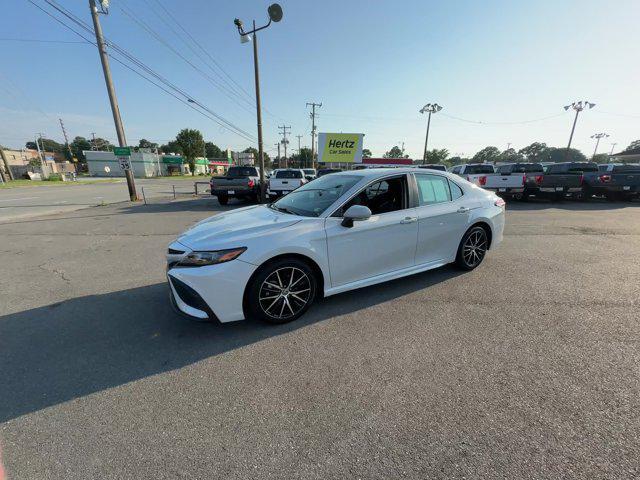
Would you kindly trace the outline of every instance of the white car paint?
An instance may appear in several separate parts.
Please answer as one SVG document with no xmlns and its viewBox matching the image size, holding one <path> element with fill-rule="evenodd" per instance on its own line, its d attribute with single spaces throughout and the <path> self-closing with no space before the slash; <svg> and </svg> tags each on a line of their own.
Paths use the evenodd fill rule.
<svg viewBox="0 0 640 480">
<path fill-rule="evenodd" d="M 323 294 L 328 296 L 435 268 L 454 261 L 462 237 L 469 227 L 480 222 L 488 224 L 491 231 L 491 250 L 502 241 L 504 225 L 504 207 L 496 205 L 499 197 L 450 173 L 413 168 L 369 169 L 336 173 L 331 175 L 359 176 L 358 182 L 316 217 L 295 215 L 277 211 L 263 205 L 251 206 L 219 214 L 202 221 L 182 234 L 168 247 L 175 252 L 167 255 L 169 280 L 177 279 L 197 292 L 220 322 L 243 320 L 243 296 L 251 276 L 261 265 L 277 256 L 294 254 L 304 256 L 316 265 L 322 274 Z M 349 199 L 374 181 L 400 175 L 436 175 L 446 177 L 461 188 L 463 195 L 456 200 L 430 205 L 419 206 L 372 216 L 368 220 L 358 221 L 350 228 L 341 225 L 342 219 L 330 216 Z M 245 246 L 247 250 L 234 260 L 220 264 L 198 267 L 174 266 L 176 262 L 191 252 L 226 250 Z M 207 318 L 208 312 L 189 306 L 171 286 L 177 306 L 182 312 L 197 318 Z M 315 181 L 302 188 L 312 189 Z"/>
</svg>

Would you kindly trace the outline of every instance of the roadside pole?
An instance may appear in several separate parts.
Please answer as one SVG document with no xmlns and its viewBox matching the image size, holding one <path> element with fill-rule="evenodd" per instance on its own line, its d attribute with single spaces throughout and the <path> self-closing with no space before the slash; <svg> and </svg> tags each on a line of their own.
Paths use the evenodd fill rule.
<svg viewBox="0 0 640 480">
<path fill-rule="evenodd" d="M 14 180 L 14 179 L 13 175 L 9 166 L 9 164 L 3 149 L 1 147 L 0 150 L 0 155 L 5 168 L 6 174 L 8 178 L 8 180 Z"/>
<path fill-rule="evenodd" d="M 311 168 L 317 168 L 315 157 L 315 136 L 316 136 L 315 132 L 316 128 L 315 123 L 316 111 L 316 107 L 322 107 L 322 103 L 308 102 L 305 106 L 312 106 L 312 112 L 309 114 L 312 120 L 311 141 L 311 157 L 312 155 L 311 164 Z"/>
<path fill-rule="evenodd" d="M 120 147 L 127 147 L 126 139 L 112 78 L 106 48 L 98 15 L 99 14 L 95 0 L 89 0 L 89 4 L 93 22 L 96 39 L 101 61 L 102 67 L 115 125 L 118 141 Z M 133 202 L 138 200 L 133 173 L 129 163 L 129 168 L 125 169 L 125 173 L 130 199 Z"/>
</svg>

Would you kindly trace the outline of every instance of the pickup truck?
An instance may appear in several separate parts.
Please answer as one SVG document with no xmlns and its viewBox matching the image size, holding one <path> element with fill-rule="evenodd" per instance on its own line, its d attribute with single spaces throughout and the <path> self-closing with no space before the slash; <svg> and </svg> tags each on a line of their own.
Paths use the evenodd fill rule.
<svg viewBox="0 0 640 480">
<path fill-rule="evenodd" d="M 446 165 L 440 164 L 421 164 L 423 165 L 418 165 L 418 168 L 435 170 L 442 171 L 446 171 L 447 169 Z"/>
<path fill-rule="evenodd" d="M 495 173 L 495 168 L 493 164 L 487 163 L 477 163 L 475 164 L 463 164 L 454 166 L 450 168 L 451 173 L 457 174 L 466 180 L 483 187 L 482 181 L 483 183 L 486 178 L 486 174 L 491 174 Z"/>
<path fill-rule="evenodd" d="M 227 205 L 229 198 L 238 198 L 249 199 L 253 201 L 257 201 L 260 191 L 260 180 L 259 173 L 256 167 L 246 166 L 234 166 L 229 168 L 225 176 L 218 176 L 212 177 L 210 181 L 211 195 L 216 196 L 221 205 Z"/>
<path fill-rule="evenodd" d="M 589 162 L 566 162 L 552 164 L 545 166 L 544 174 L 535 176 L 535 181 L 537 185 L 538 189 L 536 196 L 558 200 L 562 200 L 568 196 L 578 199 L 584 199 L 585 195 L 583 191 L 583 186 L 584 174 L 598 172 L 598 164 Z"/>
<path fill-rule="evenodd" d="M 493 191 L 502 196 L 507 196 L 517 200 L 523 200 L 536 193 L 538 189 L 536 181 L 536 177 L 543 173 L 543 168 L 541 164 L 535 163 L 514 163 L 500 165 L 496 174 L 476 175 L 472 176 L 472 183 L 475 183 L 485 189 Z"/>
<path fill-rule="evenodd" d="M 267 187 L 267 194 L 270 200 L 287 194 L 309 181 L 305 177 L 305 172 L 301 169 L 279 169 L 269 180 Z"/>
<path fill-rule="evenodd" d="M 585 197 L 590 197 L 596 195 L 603 196 L 609 200 L 630 200 L 636 197 L 640 196 L 640 165 L 628 164 L 624 165 L 613 164 L 603 167 L 600 164 L 598 172 L 583 173 L 583 189 Z"/>
</svg>

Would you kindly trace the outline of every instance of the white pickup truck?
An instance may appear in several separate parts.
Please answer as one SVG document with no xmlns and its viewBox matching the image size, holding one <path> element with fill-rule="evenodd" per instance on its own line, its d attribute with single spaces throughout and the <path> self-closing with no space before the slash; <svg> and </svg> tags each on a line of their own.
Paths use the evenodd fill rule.
<svg viewBox="0 0 640 480">
<path fill-rule="evenodd" d="M 308 182 L 305 177 L 305 172 L 301 169 L 278 169 L 269 179 L 267 186 L 267 194 L 270 199 L 274 199 L 287 194 Z"/>
<path fill-rule="evenodd" d="M 499 166 L 496 173 L 491 172 L 465 175 L 461 175 L 469 181 L 487 190 L 491 190 L 504 197 L 510 197 L 516 200 L 522 200 L 533 194 L 538 190 L 538 186 L 536 176 L 540 176 L 543 172 L 543 165 L 535 163 L 524 163 L 518 163 L 504 164 Z"/>
<path fill-rule="evenodd" d="M 484 187 L 485 185 L 487 175 L 495 173 L 495 168 L 493 164 L 487 163 L 477 163 L 475 164 L 463 164 L 454 166 L 450 169 L 451 173 L 457 174 L 466 180 L 479 186 Z"/>
</svg>

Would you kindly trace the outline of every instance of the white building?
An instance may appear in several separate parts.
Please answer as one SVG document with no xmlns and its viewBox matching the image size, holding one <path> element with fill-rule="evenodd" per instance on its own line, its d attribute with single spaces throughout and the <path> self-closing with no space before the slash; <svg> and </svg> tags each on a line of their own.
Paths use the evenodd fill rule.
<svg viewBox="0 0 640 480">
<path fill-rule="evenodd" d="M 87 161 L 88 168 L 90 176 L 113 177 L 124 177 L 124 171 L 120 166 L 118 159 L 112 152 L 106 151 L 83 151 Z M 162 157 L 154 153 L 144 152 L 132 152 L 130 157 L 129 157 L 133 172 L 135 177 L 153 177 L 163 175 L 162 161 Z"/>
</svg>

